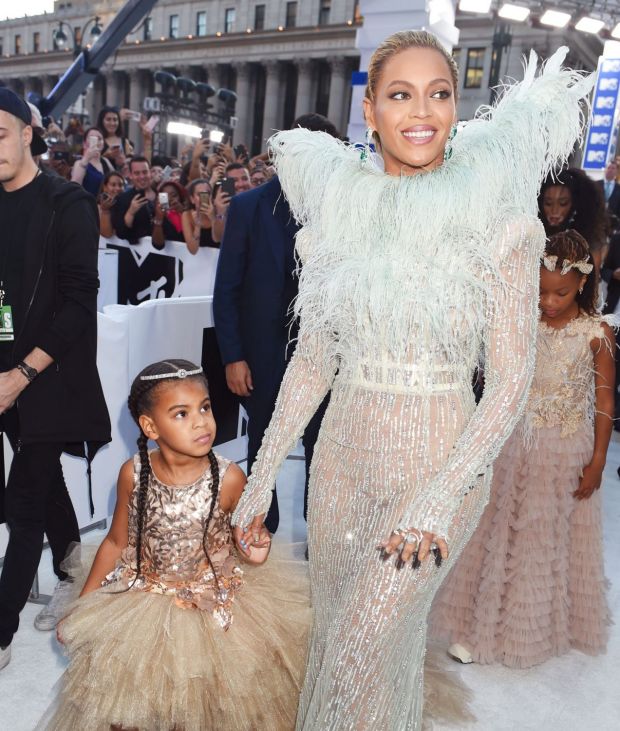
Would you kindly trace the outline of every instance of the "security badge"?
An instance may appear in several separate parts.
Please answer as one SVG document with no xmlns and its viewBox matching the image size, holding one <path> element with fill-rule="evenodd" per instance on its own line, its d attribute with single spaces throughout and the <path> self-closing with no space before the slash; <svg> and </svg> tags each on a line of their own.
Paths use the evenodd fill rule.
<svg viewBox="0 0 620 731">
<path fill-rule="evenodd" d="M 4 304 L 4 298 L 5 294 L 4 290 L 0 289 L 0 342 L 14 341 L 14 325 L 13 321 L 12 306 Z"/>
</svg>

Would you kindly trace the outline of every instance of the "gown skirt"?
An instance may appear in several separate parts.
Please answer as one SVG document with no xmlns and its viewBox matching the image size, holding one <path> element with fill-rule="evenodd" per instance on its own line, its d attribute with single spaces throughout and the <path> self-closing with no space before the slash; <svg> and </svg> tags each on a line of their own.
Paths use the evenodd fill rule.
<svg viewBox="0 0 620 731">
<path fill-rule="evenodd" d="M 571 495 L 578 488 L 580 471 L 592 459 L 593 433 L 591 424 L 585 424 L 567 439 L 560 436 L 560 427 L 539 428 L 531 449 L 526 449 L 518 427 L 510 438 L 494 466 L 495 473 L 490 502 L 483 515 L 480 525 L 437 597 L 432 614 L 431 634 L 448 642 L 458 642 L 470 650 L 475 661 L 481 663 L 498 662 L 514 668 L 528 668 L 574 648 L 593 655 L 605 651 L 610 620 L 606 597 L 607 582 L 604 575 L 600 489 L 587 500 L 577 500 Z"/>
</svg>

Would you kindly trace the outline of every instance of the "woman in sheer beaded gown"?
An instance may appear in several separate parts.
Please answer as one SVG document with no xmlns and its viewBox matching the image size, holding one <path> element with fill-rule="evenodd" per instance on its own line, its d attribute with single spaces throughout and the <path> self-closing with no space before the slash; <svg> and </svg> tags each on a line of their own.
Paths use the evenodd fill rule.
<svg viewBox="0 0 620 731">
<path fill-rule="evenodd" d="M 270 144 L 285 195 L 302 227 L 296 242 L 302 265 L 296 311 L 300 318 L 299 339 L 250 480 L 233 518 L 238 539 L 251 540 L 266 513 L 278 469 L 330 387 L 332 393 L 312 462 L 308 523 L 311 587 L 315 618 L 296 728 L 305 731 L 401 731 L 421 728 L 427 614 L 436 591 L 475 528 L 489 496 L 490 465 L 519 417 L 533 371 L 537 316 L 538 267 L 545 236 L 536 216 L 538 188 L 550 167 L 570 153 L 583 125 L 580 100 L 591 89 L 591 80 L 559 67 L 567 49 L 557 52 L 538 77 L 533 53 L 521 83 L 508 88 L 496 108 L 460 128 L 455 137 L 457 73 L 453 60 L 432 34 L 405 30 L 385 40 L 369 64 L 365 116 L 381 154 L 384 170 L 370 155 L 322 134 L 299 129 L 275 134 Z M 485 362 L 486 388 L 478 407 L 470 386 L 481 352 Z M 428 558 L 432 543 L 441 549 L 442 565 Z"/>
</svg>

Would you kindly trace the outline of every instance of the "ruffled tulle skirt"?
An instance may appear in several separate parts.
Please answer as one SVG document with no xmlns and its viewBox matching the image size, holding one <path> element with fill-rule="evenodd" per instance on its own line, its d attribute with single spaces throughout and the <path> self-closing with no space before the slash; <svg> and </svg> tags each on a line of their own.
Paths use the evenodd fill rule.
<svg viewBox="0 0 620 731">
<path fill-rule="evenodd" d="M 307 649 L 307 637 L 311 619 L 308 598 L 307 568 L 302 562 L 272 558 L 262 567 L 243 566 L 245 583 L 233 603 L 234 621 L 225 632 L 209 612 L 179 607 L 172 597 L 138 591 L 116 593 L 113 585 L 92 593 L 79 600 L 59 628 L 71 661 L 62 679 L 58 700 L 41 727 L 56 731 L 108 731 L 113 726 L 144 731 L 290 731 L 294 726 Z"/>
<path fill-rule="evenodd" d="M 580 471 L 591 460 L 593 449 L 592 428 L 585 425 L 576 434 L 561 439 L 559 428 L 539 428 L 533 447 L 527 451 L 518 430 L 513 433 L 494 465 L 494 477 L 490 500 L 478 528 L 437 595 L 431 614 L 430 635 L 450 643 L 457 642 L 469 649 L 475 661 L 482 663 L 499 662 L 512 667 L 527 668 L 575 648 L 589 654 L 605 652 L 610 621 L 606 597 L 607 583 L 604 576 L 600 490 L 586 500 L 576 500 L 571 494 L 578 488 Z"/>
<path fill-rule="evenodd" d="M 233 625 L 224 633 L 210 613 L 179 607 L 171 597 L 137 591 L 113 593 L 123 587 L 109 586 L 77 600 L 59 630 L 69 657 L 69 666 L 59 682 L 58 697 L 36 728 L 48 731 L 109 731 L 110 727 L 143 731 L 290 731 L 294 729 L 301 684 L 305 670 L 308 639 L 312 619 L 307 563 L 284 558 L 291 550 L 275 547 L 264 567 L 243 567 L 245 584 L 235 598 Z M 455 672 L 447 669 L 442 647 L 432 647 L 426 654 L 424 696 L 424 728 L 431 728 L 434 721 L 462 725 L 475 719 L 468 709 L 470 694 Z M 79 551 L 63 567 L 75 576 L 76 594 L 88 571 L 73 568 Z M 88 568 L 93 557 L 82 547 L 82 562 Z"/>
</svg>

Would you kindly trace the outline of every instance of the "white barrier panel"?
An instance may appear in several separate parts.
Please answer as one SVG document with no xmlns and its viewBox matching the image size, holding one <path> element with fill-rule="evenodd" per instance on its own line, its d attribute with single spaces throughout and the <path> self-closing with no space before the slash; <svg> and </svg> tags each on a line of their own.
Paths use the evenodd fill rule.
<svg viewBox="0 0 620 731">
<path fill-rule="evenodd" d="M 98 368 L 112 424 L 112 442 L 100 450 L 92 463 L 92 478 L 95 515 L 91 518 L 89 509 L 85 460 L 64 455 L 62 461 L 65 477 L 81 528 L 112 515 L 115 503 L 115 486 L 120 466 L 137 451 L 136 442 L 138 431 L 128 412 L 126 404 L 132 380 L 142 368 L 152 362 L 169 358 L 182 358 L 201 364 L 204 329 L 213 327 L 212 308 L 212 297 L 177 298 L 170 299 L 155 299 L 136 306 L 112 305 L 105 308 L 103 313 L 98 313 Z M 218 452 L 236 462 L 245 459 L 247 452 L 247 439 L 242 434 L 242 418 L 239 417 L 237 438 L 215 447 Z M 0 527 L 0 556 L 4 555 L 6 543 L 6 525 Z M 8 475 L 10 451 L 5 462 Z"/>
<path fill-rule="evenodd" d="M 211 247 L 201 247 L 195 255 L 191 254 L 184 242 L 166 241 L 163 249 L 156 249 L 153 245 L 150 237 L 141 238 L 135 245 L 116 237 L 106 238 L 100 237 L 99 249 L 116 250 L 119 257 L 116 278 L 118 285 L 118 301 L 122 304 L 139 304 L 147 300 L 174 297 L 209 296 L 213 293 L 219 250 Z M 103 281 L 104 274 L 100 268 L 100 277 Z M 102 280 L 102 290 L 105 285 Z"/>
</svg>

